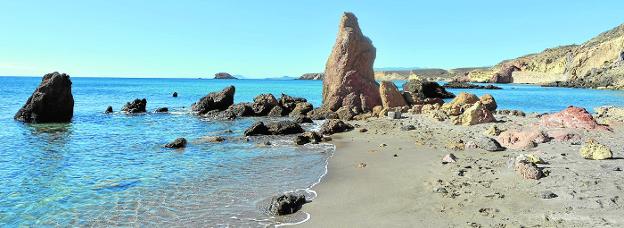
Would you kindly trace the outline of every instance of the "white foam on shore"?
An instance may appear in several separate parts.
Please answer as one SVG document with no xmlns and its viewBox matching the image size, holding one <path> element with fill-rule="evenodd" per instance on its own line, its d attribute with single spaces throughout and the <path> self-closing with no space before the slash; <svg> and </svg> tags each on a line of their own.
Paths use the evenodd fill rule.
<svg viewBox="0 0 624 228">
<path fill-rule="evenodd" d="M 298 189 L 294 191 L 297 191 L 302 190 L 312 195 L 314 196 L 310 199 L 312 200 L 314 199 L 318 196 L 317 192 L 312 189 L 314 187 L 319 184 L 322 180 L 328 173 L 328 169 L 329 161 L 333 156 L 336 151 L 336 146 L 332 144 L 329 144 L 333 146 L 332 151 L 332 152 L 327 158 L 325 162 L 325 170 L 323 174 L 318 178 L 318 180 L 305 189 Z M 308 221 L 311 217 L 310 213 L 304 212 L 306 216 L 307 217 L 303 220 L 299 222 L 289 223 L 276 224 L 275 227 L 289 226 L 302 224 Z"/>
</svg>

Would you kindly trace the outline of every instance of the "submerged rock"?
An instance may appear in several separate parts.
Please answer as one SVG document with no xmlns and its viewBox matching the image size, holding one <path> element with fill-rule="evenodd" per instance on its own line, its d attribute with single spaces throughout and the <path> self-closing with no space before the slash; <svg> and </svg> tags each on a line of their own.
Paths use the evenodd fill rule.
<svg viewBox="0 0 624 228">
<path fill-rule="evenodd" d="M 129 114 L 144 113 L 146 112 L 146 107 L 147 101 L 144 97 L 143 99 L 136 99 L 133 101 L 128 103 L 122 107 L 121 111 Z"/>
<path fill-rule="evenodd" d="M 233 86 L 229 86 L 218 92 L 212 92 L 202 98 L 191 106 L 192 110 L 197 113 L 201 115 L 208 113 L 209 111 L 216 110 L 222 111 L 225 110 L 232 105 L 234 101 L 235 87 Z"/>
<path fill-rule="evenodd" d="M 580 150 L 580 153 L 583 158 L 587 159 L 598 160 L 611 159 L 613 156 L 612 152 L 610 148 L 604 145 L 599 143 L 592 139 L 589 139 L 583 146 Z"/>
<path fill-rule="evenodd" d="M 292 214 L 300 210 L 304 204 L 308 203 L 310 201 L 307 201 L 305 195 L 301 194 L 290 193 L 280 194 L 282 195 L 272 197 L 272 198 L 267 208 L 267 212 L 271 215 L 277 216 L 284 215 Z"/>
<path fill-rule="evenodd" d="M 376 53 L 376 49 L 372 44 L 371 40 L 363 35 L 355 15 L 345 11 L 341 19 L 335 44 L 330 55 L 326 65 L 325 76 L 323 82 L 323 106 L 333 111 L 337 111 L 340 107 L 352 105 L 356 106 L 362 110 L 371 110 L 374 106 L 381 105 L 381 100 L 379 92 L 379 86 L 374 78 L 373 65 Z"/>
<path fill-rule="evenodd" d="M 344 132 L 352 130 L 354 127 L 351 125 L 340 120 L 332 119 L 328 120 L 326 120 L 326 122 L 321 125 L 319 133 L 325 135 L 330 135 L 336 133 Z"/>
<path fill-rule="evenodd" d="M 157 113 L 165 113 L 169 111 L 170 110 L 166 107 L 160 107 L 162 108 L 158 108 L 154 111 Z"/>
<path fill-rule="evenodd" d="M 15 115 L 13 119 L 27 123 L 59 123 L 70 122 L 73 116 L 74 101 L 71 89 L 72 82 L 69 75 L 55 72 L 44 75 L 41 82 L 20 110 Z"/>
<path fill-rule="evenodd" d="M 187 143 L 187 140 L 184 138 L 178 138 L 171 142 L 169 143 L 164 146 L 166 148 L 178 149 L 186 147 Z"/>
</svg>

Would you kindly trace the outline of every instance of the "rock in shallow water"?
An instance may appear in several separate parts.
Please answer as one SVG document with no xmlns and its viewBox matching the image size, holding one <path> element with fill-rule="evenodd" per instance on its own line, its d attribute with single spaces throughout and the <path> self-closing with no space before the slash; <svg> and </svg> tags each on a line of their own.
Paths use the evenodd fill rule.
<svg viewBox="0 0 624 228">
<path fill-rule="evenodd" d="M 212 92 L 202 98 L 197 102 L 193 104 L 191 108 L 195 112 L 201 115 L 208 113 L 209 111 L 216 110 L 222 111 L 225 110 L 233 104 L 235 91 L 235 86 L 229 86 L 218 92 Z"/>
<path fill-rule="evenodd" d="M 290 193 L 286 193 L 281 195 L 272 197 L 272 198 L 267 208 L 267 212 L 268 214 L 276 216 L 292 214 L 300 210 L 304 204 L 309 203 L 306 198 L 303 194 Z"/>
<path fill-rule="evenodd" d="M 166 148 L 178 149 L 186 147 L 187 141 L 185 138 L 178 138 L 171 142 L 169 143 L 164 146 Z"/>
<path fill-rule="evenodd" d="M 44 75 L 40 84 L 29 98 L 21 109 L 15 114 L 14 119 L 18 121 L 29 123 L 59 123 L 70 122 L 73 116 L 74 101 L 71 89 L 72 82 L 69 75 L 55 72 Z"/>
<path fill-rule="evenodd" d="M 340 120 L 332 119 L 330 120 L 326 120 L 326 122 L 321 125 L 319 133 L 323 134 L 324 135 L 330 135 L 336 133 L 344 132 L 352 130 L 354 127 L 351 125 Z"/>
<path fill-rule="evenodd" d="M 303 128 L 298 124 L 292 121 L 282 121 L 270 123 L 265 125 L 263 122 L 260 121 L 255 123 L 247 129 L 245 131 L 245 136 L 264 135 L 282 135 L 295 134 L 304 132 Z"/>
<path fill-rule="evenodd" d="M 121 111 L 128 114 L 145 113 L 146 111 L 146 107 L 147 101 L 144 97 L 143 99 L 136 99 L 133 101 L 128 103 L 122 107 Z"/>
</svg>

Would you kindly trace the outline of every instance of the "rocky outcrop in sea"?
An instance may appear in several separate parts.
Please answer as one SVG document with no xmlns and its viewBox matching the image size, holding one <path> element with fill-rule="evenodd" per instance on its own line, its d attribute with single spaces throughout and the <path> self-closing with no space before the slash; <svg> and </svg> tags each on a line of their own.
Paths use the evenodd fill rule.
<svg viewBox="0 0 624 228">
<path fill-rule="evenodd" d="M 323 80 L 324 78 L 324 73 L 305 73 L 295 80 Z"/>
<path fill-rule="evenodd" d="M 72 83 L 70 79 L 70 76 L 64 73 L 55 72 L 44 75 L 40 84 L 19 111 L 15 115 L 13 119 L 27 123 L 59 123 L 70 122 L 73 116 L 74 105 L 74 101 L 71 88 Z"/>
<path fill-rule="evenodd" d="M 228 73 L 224 72 L 220 72 L 215 74 L 214 79 L 239 79 L 235 77 Z"/>
<path fill-rule="evenodd" d="M 325 73 L 325 77 L 323 81 L 323 106 L 333 111 L 335 111 L 344 106 L 351 106 L 363 111 L 370 111 L 374 107 L 381 104 L 381 99 L 379 93 L 379 86 L 374 78 L 373 64 L 375 59 L 376 50 L 369 38 L 363 35 L 355 15 L 349 12 L 345 12 L 342 17 L 338 28 L 338 32 L 335 44 L 326 65 Z"/>
</svg>

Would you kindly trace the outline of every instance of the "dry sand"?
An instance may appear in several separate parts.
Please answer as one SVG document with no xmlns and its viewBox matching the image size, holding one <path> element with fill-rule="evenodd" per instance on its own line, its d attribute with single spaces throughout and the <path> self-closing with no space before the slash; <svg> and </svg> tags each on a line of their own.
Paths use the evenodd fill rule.
<svg viewBox="0 0 624 228">
<path fill-rule="evenodd" d="M 353 131 L 332 136 L 337 149 L 328 166 L 329 172 L 315 189 L 319 196 L 311 203 L 305 205 L 303 210 L 312 216 L 308 221 L 300 225 L 306 227 L 535 227 L 624 227 L 624 171 L 624 160 L 618 159 L 597 161 L 583 159 L 579 154 L 580 145 L 574 145 L 569 142 L 547 142 L 527 151 L 517 150 L 490 152 L 479 149 L 454 150 L 446 145 L 461 139 L 465 141 L 482 136 L 483 131 L 494 124 L 502 128 L 531 127 L 539 120 L 534 117 L 496 116 L 502 123 L 491 123 L 472 126 L 454 126 L 447 122 L 438 122 L 423 115 L 415 115 L 399 120 L 377 119 L 353 122 L 360 126 Z M 516 156 L 527 153 L 538 153 L 548 164 L 540 165 L 547 176 L 538 180 L 527 180 L 516 174 L 509 164 Z M 589 138 L 594 138 L 610 147 L 617 159 L 623 156 L 624 129 L 619 125 L 613 126 L 614 132 L 577 131 L 584 141 Z M 440 159 L 449 152 L 459 157 L 456 163 L 442 164 Z M 403 131 L 399 127 L 410 124 L 417 130 Z M 557 197 L 548 199 L 545 194 L 553 192 Z M 360 132 L 359 128 L 367 128 L 368 132 Z"/>
</svg>

